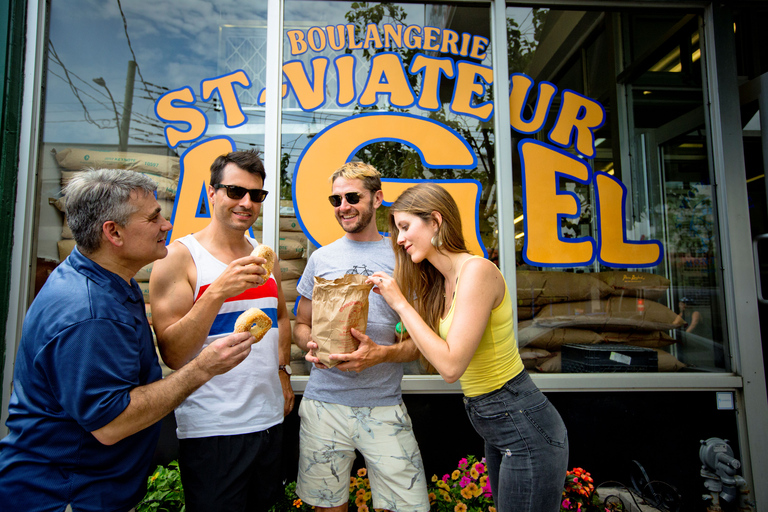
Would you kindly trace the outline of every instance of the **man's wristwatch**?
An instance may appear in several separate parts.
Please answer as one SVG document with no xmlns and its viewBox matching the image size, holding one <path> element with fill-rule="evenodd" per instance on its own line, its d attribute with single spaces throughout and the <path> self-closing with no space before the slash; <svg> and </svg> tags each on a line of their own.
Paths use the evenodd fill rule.
<svg viewBox="0 0 768 512">
<path fill-rule="evenodd" d="M 279 365 L 278 369 L 280 370 L 278 371 L 284 371 L 288 376 L 292 375 L 292 370 L 290 365 Z"/>
</svg>

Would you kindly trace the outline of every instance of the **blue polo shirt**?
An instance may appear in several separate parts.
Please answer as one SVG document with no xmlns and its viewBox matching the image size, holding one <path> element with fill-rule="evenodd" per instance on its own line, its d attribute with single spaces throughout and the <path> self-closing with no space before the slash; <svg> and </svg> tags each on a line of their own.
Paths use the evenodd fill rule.
<svg viewBox="0 0 768 512">
<path fill-rule="evenodd" d="M 141 290 L 133 279 L 130 284 L 84 256 L 76 249 L 54 270 L 27 312 L 14 371 L 14 389 L 9 403 L 8 434 L 0 444 L 0 508 L 16 511 L 62 511 L 69 502 L 75 511 L 124 512 L 137 504 L 146 493 L 146 478 L 159 435 L 159 422 L 111 446 L 101 445 L 91 433 L 109 423 L 128 407 L 131 389 L 159 380 L 162 376 L 146 315 Z"/>
</svg>

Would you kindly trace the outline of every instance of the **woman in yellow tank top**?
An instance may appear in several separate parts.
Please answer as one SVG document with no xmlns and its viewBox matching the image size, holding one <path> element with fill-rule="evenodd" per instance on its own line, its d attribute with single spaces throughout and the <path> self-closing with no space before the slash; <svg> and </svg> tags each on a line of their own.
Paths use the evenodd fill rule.
<svg viewBox="0 0 768 512">
<path fill-rule="evenodd" d="M 457 204 L 444 188 L 434 184 L 424 183 L 405 190 L 390 208 L 390 232 L 396 256 L 394 279 L 383 272 L 374 273 L 368 280 L 400 316 L 405 327 L 425 358 L 447 382 L 461 381 L 466 411 L 475 429 L 485 441 L 485 454 L 494 501 L 498 512 L 540 511 L 553 512 L 559 510 L 568 459 L 567 431 L 558 412 L 534 384 L 524 369 L 518 351 L 513 328 L 513 299 L 498 268 L 489 260 L 471 255 L 466 249 Z"/>
</svg>

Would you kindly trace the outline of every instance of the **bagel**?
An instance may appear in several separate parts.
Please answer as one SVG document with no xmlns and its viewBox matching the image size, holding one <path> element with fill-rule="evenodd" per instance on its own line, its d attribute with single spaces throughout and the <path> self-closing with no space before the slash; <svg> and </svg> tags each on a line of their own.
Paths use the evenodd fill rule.
<svg viewBox="0 0 768 512">
<path fill-rule="evenodd" d="M 265 283 L 272 273 L 275 264 L 276 258 L 275 252 L 269 247 L 263 244 L 261 244 L 252 251 L 251 256 L 255 256 L 258 257 L 263 258 L 267 261 L 262 265 L 266 272 L 263 277 Z"/>
<path fill-rule="evenodd" d="M 234 329 L 234 333 L 249 332 L 255 337 L 255 342 L 259 342 L 272 327 L 272 322 L 269 316 L 258 308 L 250 308 L 244 312 L 237 318 Z"/>
</svg>

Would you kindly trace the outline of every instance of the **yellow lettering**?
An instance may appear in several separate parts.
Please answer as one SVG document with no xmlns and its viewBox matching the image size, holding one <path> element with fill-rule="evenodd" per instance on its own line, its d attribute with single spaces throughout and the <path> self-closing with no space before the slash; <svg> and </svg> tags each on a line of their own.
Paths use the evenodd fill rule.
<svg viewBox="0 0 768 512">
<path fill-rule="evenodd" d="M 325 33 L 322 28 L 316 27 L 311 27 L 307 34 L 307 40 L 310 47 L 314 52 L 319 52 L 325 49 L 327 42 Z"/>
<path fill-rule="evenodd" d="M 159 120 L 169 123 L 185 123 L 189 124 L 189 130 L 184 131 L 172 126 L 166 126 L 164 130 L 168 146 L 174 149 L 179 143 L 195 141 L 205 133 L 207 126 L 207 118 L 202 111 L 194 107 L 195 99 L 194 93 L 189 86 L 184 88 L 168 92 L 159 98 L 156 103 L 156 114 Z"/>
<path fill-rule="evenodd" d="M 469 115 L 482 120 L 489 120 L 493 113 L 493 102 L 487 101 L 477 106 L 473 106 L 472 102 L 475 95 L 481 97 L 485 94 L 486 86 L 492 84 L 493 80 L 493 72 L 491 68 L 486 67 L 463 61 L 458 63 L 458 73 L 451 108 L 455 113 Z M 475 80 L 479 76 L 484 83 L 479 83 Z"/>
<path fill-rule="evenodd" d="M 364 49 L 369 49 L 372 42 L 374 44 L 374 48 L 379 49 L 383 48 L 383 44 L 381 40 L 377 25 L 373 23 L 369 23 L 366 28 L 366 36 L 364 44 Z"/>
<path fill-rule="evenodd" d="M 657 240 L 634 241 L 627 240 L 627 236 L 624 224 L 624 206 L 627 196 L 627 192 L 623 184 L 613 176 L 600 172 L 595 172 L 595 188 L 597 196 L 598 240 L 598 259 L 603 265 L 620 268 L 633 267 L 646 267 L 655 266 L 660 263 L 663 252 L 662 244 Z"/>
<path fill-rule="evenodd" d="M 469 47 L 472 37 L 472 35 L 468 33 L 462 33 L 462 40 L 461 49 L 459 55 L 464 57 L 468 56 L 469 52 Z"/>
<path fill-rule="evenodd" d="M 440 38 L 440 29 L 435 27 L 425 27 L 423 31 L 424 37 L 424 41 L 423 50 L 428 51 L 438 51 L 440 48 L 439 42 Z"/>
<path fill-rule="evenodd" d="M 444 29 L 443 32 L 443 37 L 441 49 L 440 51 L 443 53 L 451 53 L 455 55 L 459 55 L 459 52 L 457 44 L 460 38 L 458 33 L 452 30 Z"/>
<path fill-rule="evenodd" d="M 568 177 L 585 184 L 590 180 L 590 168 L 579 159 L 534 140 L 526 139 L 518 145 L 522 163 L 525 244 L 523 250 L 523 257 L 526 262 L 535 266 L 560 266 L 564 267 L 586 265 L 593 261 L 595 240 L 590 237 L 586 237 L 569 240 L 561 237 L 561 217 L 577 217 L 580 213 L 580 203 L 572 193 L 559 191 L 559 177 Z"/>
<path fill-rule="evenodd" d="M 304 230 L 316 245 L 323 246 L 343 236 L 344 232 L 334 218 L 333 210 L 322 191 L 330 191 L 328 177 L 341 165 L 350 159 L 354 151 L 372 141 L 392 140 L 405 141 L 417 150 L 425 166 L 432 168 L 459 168 L 470 169 L 476 167 L 477 161 L 474 153 L 459 134 L 447 127 L 423 117 L 396 113 L 376 113 L 352 116 L 324 130 L 313 138 L 296 165 L 294 176 L 294 202 L 299 220 Z M 478 239 L 476 203 L 480 189 L 476 182 L 438 182 L 456 199 L 461 214 L 463 233 L 469 249 L 474 254 L 484 254 L 482 242 Z M 385 202 L 392 203 L 402 191 L 411 186 L 414 182 L 394 180 L 383 180 L 382 187 Z"/>
<path fill-rule="evenodd" d="M 448 58 L 431 58 L 421 54 L 417 54 L 413 60 L 409 72 L 412 74 L 417 74 L 423 70 L 422 85 L 418 103 L 419 107 L 426 110 L 438 110 L 440 107 L 439 90 L 441 76 L 445 76 L 448 78 L 454 78 L 455 72 L 452 59 Z"/>
<path fill-rule="evenodd" d="M 244 88 L 249 88 L 251 83 L 247 75 L 241 70 L 213 79 L 201 81 L 201 96 L 204 101 L 208 101 L 211 97 L 214 91 L 218 91 L 222 106 L 226 126 L 230 128 L 240 126 L 246 122 L 247 118 L 241 108 L 236 94 L 234 88 L 234 84 L 240 85 Z"/>
<path fill-rule="evenodd" d="M 401 48 L 403 45 L 403 31 L 404 25 L 400 24 L 396 25 L 386 24 L 383 26 L 385 38 L 385 47 L 388 48 L 394 48 L 392 47 Z"/>
<path fill-rule="evenodd" d="M 311 61 L 314 80 L 311 84 L 301 61 L 294 61 L 283 64 L 283 71 L 291 85 L 302 110 L 311 111 L 320 107 L 325 103 L 326 88 L 325 87 L 328 59 L 324 57 L 317 57 Z"/>
<path fill-rule="evenodd" d="M 363 45 L 362 41 L 360 42 L 356 42 L 355 35 L 355 24 L 346 24 L 348 39 L 348 48 L 351 50 L 362 49 Z"/>
<path fill-rule="evenodd" d="M 356 58 L 351 55 L 344 55 L 336 58 L 334 62 L 337 72 L 338 83 L 337 104 L 344 107 L 354 101 L 356 93 L 355 86 L 355 79 L 354 72 Z"/>
<path fill-rule="evenodd" d="M 472 47 L 469 57 L 475 59 L 484 60 L 486 56 L 485 49 L 489 43 L 489 39 L 479 36 L 473 36 L 473 40 Z"/>
<path fill-rule="evenodd" d="M 336 25 L 336 27 L 330 26 L 326 26 L 326 31 L 328 35 L 328 41 L 329 45 L 333 50 L 337 51 L 343 49 L 345 45 L 345 25 Z"/>
<path fill-rule="evenodd" d="M 210 166 L 218 156 L 234 151 L 236 147 L 233 141 L 227 137 L 215 137 L 206 140 L 187 149 L 180 159 L 181 171 L 181 176 L 172 218 L 173 228 L 169 235 L 169 243 L 188 234 L 196 232 L 207 226 L 210 221 L 210 216 L 201 217 L 197 215 L 197 208 L 202 194 L 206 194 L 208 183 L 210 179 Z M 206 198 L 206 207 L 209 206 Z"/>
<path fill-rule="evenodd" d="M 290 44 L 291 50 L 291 55 L 298 55 L 303 53 L 307 51 L 307 45 L 304 39 L 304 33 L 300 30 L 290 30 L 286 33 Z"/>
<path fill-rule="evenodd" d="M 605 112 L 602 106 L 595 101 L 571 91 L 565 90 L 562 95 L 562 102 L 558 116 L 554 126 L 548 135 L 549 139 L 554 143 L 564 147 L 570 147 L 573 132 L 576 131 L 575 149 L 584 156 L 591 158 L 595 155 L 594 142 L 594 131 L 602 125 L 605 119 Z"/>
<path fill-rule="evenodd" d="M 410 25 L 405 29 L 404 36 L 404 43 L 407 49 L 417 49 L 421 48 L 422 41 L 421 36 L 421 27 L 414 25 Z"/>
<path fill-rule="evenodd" d="M 525 121 L 523 117 L 530 91 L 533 85 L 533 80 L 529 77 L 525 75 L 516 73 L 511 76 L 510 95 L 510 123 L 513 129 L 521 133 L 530 134 L 538 132 L 543 126 L 547 116 L 553 99 L 556 92 L 556 87 L 547 82 L 540 82 L 534 113 L 529 121 Z"/>
<path fill-rule="evenodd" d="M 377 103 L 379 94 L 389 95 L 389 101 L 394 106 L 404 108 L 412 106 L 415 102 L 415 97 L 404 71 L 402 62 L 398 54 L 386 52 L 375 55 L 370 61 L 370 68 L 368 80 L 358 102 L 362 106 L 372 106 Z"/>
</svg>

